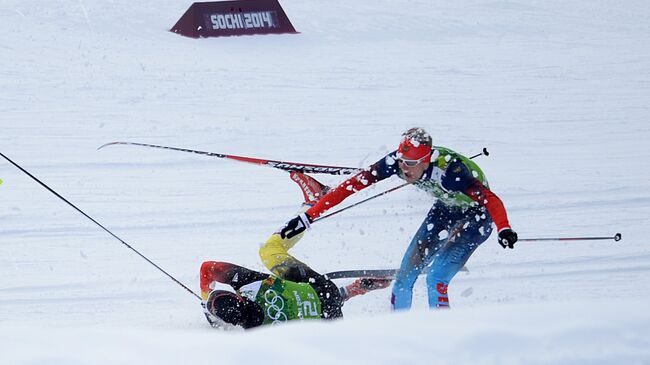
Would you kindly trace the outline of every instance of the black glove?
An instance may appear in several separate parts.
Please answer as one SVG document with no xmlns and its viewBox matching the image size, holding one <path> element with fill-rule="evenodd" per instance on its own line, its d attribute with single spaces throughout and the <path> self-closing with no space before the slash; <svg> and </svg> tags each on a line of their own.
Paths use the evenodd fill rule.
<svg viewBox="0 0 650 365">
<path fill-rule="evenodd" d="M 280 236 L 284 239 L 290 239 L 303 232 L 310 227 L 311 219 L 306 213 L 302 213 L 289 221 L 286 224 L 280 231 Z"/>
<path fill-rule="evenodd" d="M 513 249 L 514 247 L 515 242 L 517 242 L 518 238 L 517 233 L 512 230 L 513 229 L 507 228 L 502 230 L 501 230 L 498 235 L 498 241 L 499 243 L 504 249 L 507 248 Z"/>
<path fill-rule="evenodd" d="M 380 289 L 388 287 L 391 283 L 393 279 L 385 278 L 362 278 L 360 282 L 360 287 L 367 290 L 373 290 Z"/>
</svg>

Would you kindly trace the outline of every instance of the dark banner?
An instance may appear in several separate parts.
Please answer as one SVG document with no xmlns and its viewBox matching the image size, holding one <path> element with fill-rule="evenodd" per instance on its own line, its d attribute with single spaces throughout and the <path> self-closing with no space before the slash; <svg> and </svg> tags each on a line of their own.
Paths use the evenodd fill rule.
<svg viewBox="0 0 650 365">
<path fill-rule="evenodd" d="M 194 3 L 190 7 L 170 31 L 193 38 L 262 34 L 297 33 L 286 15 L 277 0 L 239 0 L 237 1 L 207 2 Z"/>
</svg>

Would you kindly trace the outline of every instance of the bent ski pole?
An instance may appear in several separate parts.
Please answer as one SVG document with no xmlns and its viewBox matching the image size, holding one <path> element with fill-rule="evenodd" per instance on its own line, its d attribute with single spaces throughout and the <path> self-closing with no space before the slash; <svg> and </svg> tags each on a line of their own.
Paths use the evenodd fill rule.
<svg viewBox="0 0 650 365">
<path fill-rule="evenodd" d="M 598 240 L 613 240 L 616 242 L 621 241 L 622 237 L 621 233 L 617 233 L 613 236 L 605 237 L 567 237 L 545 238 L 528 238 L 518 239 L 518 242 L 524 242 L 545 241 L 575 241 Z"/>
<path fill-rule="evenodd" d="M 232 160 L 271 167 L 286 171 L 298 171 L 304 173 L 342 175 L 347 175 L 355 173 L 361 169 L 357 168 L 323 165 L 272 160 L 261 159 L 248 157 L 216 153 L 189 149 L 165 146 L 131 142 L 120 142 L 118 141 L 105 144 L 99 147 L 98 150 L 111 145 L 129 145 L 146 147 L 164 149 L 191 153 Z"/>
<path fill-rule="evenodd" d="M 164 270 L 149 259 L 105 227 L 80 209 L 40 180 L 3 154 L 0 153 L 1 156 L 36 182 L 60 199 L 94 223 L 113 237 L 119 241 L 149 263 L 190 293 L 200 300 L 203 299 L 190 289 Z"/>
</svg>

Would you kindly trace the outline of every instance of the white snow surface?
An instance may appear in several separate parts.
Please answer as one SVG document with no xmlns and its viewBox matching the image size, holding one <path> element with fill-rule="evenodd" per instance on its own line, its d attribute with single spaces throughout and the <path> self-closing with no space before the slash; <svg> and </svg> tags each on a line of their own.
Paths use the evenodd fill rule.
<svg viewBox="0 0 650 365">
<path fill-rule="evenodd" d="M 264 158 L 359 167 L 369 165 L 397 146 L 402 131 L 417 125 L 431 132 L 436 143 L 470 156 L 485 147 L 492 153 L 477 160 L 508 209 L 510 221 L 520 237 L 611 236 L 621 231 L 623 241 L 520 242 L 514 250 L 503 250 L 492 237 L 478 249 L 450 286 L 451 311 L 428 311 L 424 279 L 416 284 L 413 310 L 392 314 L 387 289 L 345 303 L 343 321 L 303 322 L 242 332 L 220 332 L 207 326 L 197 299 L 119 242 L 8 163 L 0 161 L 0 307 L 0 356 L 2 364 L 173 364 L 185 363 L 436 364 L 650 364 L 650 249 L 646 232 L 650 223 L 650 111 L 650 3 L 644 0 L 509 1 L 284 0 L 280 1 L 299 34 L 200 39 L 185 38 L 167 31 L 192 3 L 183 1 L 5 0 L 0 3 L 0 150 L 197 293 L 199 265 L 205 260 L 223 260 L 264 271 L 256 251 L 262 242 L 297 211 L 302 194 L 283 171 L 198 155 L 128 146 L 96 147 L 117 140 L 166 145 Z M 292 252 L 321 272 L 360 268 L 394 268 L 433 201 L 424 193 L 409 186 L 316 224 Z M 343 206 L 399 184 L 395 178 L 354 195 Z M 342 177 L 323 176 L 322 181 L 335 185 Z"/>
</svg>

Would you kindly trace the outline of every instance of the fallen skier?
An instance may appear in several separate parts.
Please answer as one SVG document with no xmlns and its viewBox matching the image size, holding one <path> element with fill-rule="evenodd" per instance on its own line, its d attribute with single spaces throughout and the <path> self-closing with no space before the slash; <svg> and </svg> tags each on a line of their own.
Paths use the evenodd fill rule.
<svg viewBox="0 0 650 365">
<path fill-rule="evenodd" d="M 389 287 L 391 279 L 381 278 L 361 278 L 344 287 L 339 287 L 325 276 L 321 275 L 306 267 L 294 267 L 287 271 L 283 278 L 251 270 L 231 263 L 208 261 L 202 264 L 200 274 L 201 297 L 206 317 L 213 327 L 229 329 L 239 326 L 246 329 L 268 324 L 279 324 L 291 320 L 318 319 L 335 319 L 343 316 L 341 309 L 345 301 L 355 296 L 364 294 L 369 291 Z"/>
</svg>

